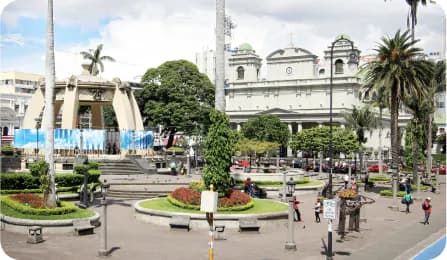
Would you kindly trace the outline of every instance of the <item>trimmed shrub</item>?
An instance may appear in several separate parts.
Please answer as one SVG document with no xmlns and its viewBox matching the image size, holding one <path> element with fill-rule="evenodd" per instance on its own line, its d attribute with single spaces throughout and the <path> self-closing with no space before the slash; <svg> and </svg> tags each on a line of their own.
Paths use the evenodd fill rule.
<svg viewBox="0 0 447 260">
<path fill-rule="evenodd" d="M 31 189 L 13 190 L 15 189 L 9 190 L 1 189 L 0 192 L 0 194 L 9 194 L 28 193 L 40 193 L 42 192 L 41 189 Z M 71 187 L 58 187 L 58 192 L 76 192 L 79 188 L 79 186 L 75 186 Z"/>
<path fill-rule="evenodd" d="M 381 192 L 380 190 L 380 195 L 383 196 L 393 196 L 393 191 L 391 190 L 382 190 Z M 404 197 L 406 193 L 405 191 L 401 191 L 397 192 L 397 197 Z"/>
<path fill-rule="evenodd" d="M 0 182 L 0 186 L 2 190 L 15 190 L 36 189 L 40 189 L 40 182 L 39 177 L 32 176 L 30 173 L 9 173 L 5 174 L 1 174 Z M 65 173 L 55 174 L 55 181 L 59 187 L 69 187 L 81 185 L 83 181 L 84 176 L 79 174 Z M 88 183 L 98 183 L 101 172 L 100 170 L 89 170 Z"/>
<path fill-rule="evenodd" d="M 52 208 L 33 208 L 29 206 L 23 204 L 13 199 L 8 196 L 5 196 L 0 198 L 1 203 L 3 203 L 7 206 L 21 213 L 31 215 L 61 215 L 71 213 L 76 211 L 77 207 L 72 203 L 65 202 L 61 201 L 60 203 L 60 207 Z"/>
<path fill-rule="evenodd" d="M 88 169 L 91 170 L 98 170 L 99 168 L 99 164 L 100 163 L 96 162 L 89 161 L 88 164 Z"/>
<path fill-rule="evenodd" d="M 389 181 L 392 179 L 389 176 L 385 175 L 377 175 L 375 176 L 370 176 L 368 179 L 368 181 L 373 181 L 371 182 L 378 181 Z"/>
<path fill-rule="evenodd" d="M 188 209 L 196 210 L 200 210 L 200 205 L 194 205 L 186 204 L 182 202 L 177 200 L 170 195 L 172 194 L 169 194 L 167 198 L 168 201 L 172 204 L 178 207 Z M 250 198 L 250 202 L 244 205 L 229 207 L 218 207 L 218 211 L 242 211 L 253 207 L 254 206 L 254 202 L 253 199 Z"/>
<path fill-rule="evenodd" d="M 190 188 L 198 192 L 200 192 L 204 190 L 206 190 L 205 186 L 203 181 L 193 181 L 189 184 L 189 188 Z"/>
<path fill-rule="evenodd" d="M 43 175 L 48 173 L 49 168 L 49 164 L 43 160 L 40 160 L 40 161 L 33 163 L 30 164 L 29 167 L 30 174 L 33 176 L 38 176 Z"/>
</svg>

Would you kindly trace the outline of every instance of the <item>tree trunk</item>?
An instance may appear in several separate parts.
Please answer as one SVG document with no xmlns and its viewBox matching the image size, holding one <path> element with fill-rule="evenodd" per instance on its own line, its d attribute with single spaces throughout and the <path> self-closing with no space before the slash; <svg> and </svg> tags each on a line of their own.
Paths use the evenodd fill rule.
<svg viewBox="0 0 447 260">
<path fill-rule="evenodd" d="M 416 119 L 414 120 L 413 137 L 413 143 L 412 147 L 413 159 L 413 178 L 415 178 L 417 187 L 417 192 L 419 195 L 420 191 L 420 178 L 418 170 L 418 166 L 419 152 L 418 154 L 419 146 L 419 134 L 418 123 Z"/>
<path fill-rule="evenodd" d="M 397 182 L 398 178 L 399 158 L 399 150 L 400 148 L 398 132 L 398 112 L 399 100 L 396 94 L 396 86 L 393 86 L 391 97 L 391 105 L 390 109 L 391 119 L 391 124 L 390 128 L 391 134 L 391 152 L 392 158 L 391 167 L 393 171 L 393 200 L 396 200 L 397 196 Z"/>
<path fill-rule="evenodd" d="M 432 123 L 432 118 L 433 114 L 431 113 L 429 113 L 428 117 L 427 144 L 427 153 L 426 170 L 427 176 L 429 176 L 431 175 L 432 163 Z"/>
<path fill-rule="evenodd" d="M 51 208 L 56 207 L 55 179 L 54 176 L 54 105 L 54 101 L 55 71 L 54 42 L 53 6 L 53 0 L 48 0 L 47 27 L 47 44 L 46 55 L 45 100 L 45 108 L 46 132 L 46 143 L 45 160 L 49 165 L 49 169 L 48 173 L 50 178 L 50 192 L 46 198 L 46 206 Z"/>
<path fill-rule="evenodd" d="M 216 80 L 215 84 L 216 88 L 215 103 L 215 109 L 224 112 L 225 110 L 225 103 L 224 80 L 225 74 L 224 59 L 224 49 L 225 39 L 224 30 L 225 8 L 225 0 L 216 0 L 216 75 L 215 80 Z"/>
<path fill-rule="evenodd" d="M 379 131 L 379 146 L 378 150 L 379 154 L 378 162 L 379 166 L 379 174 L 381 175 L 383 174 L 382 158 L 382 108 L 379 107 L 380 120 Z"/>
</svg>

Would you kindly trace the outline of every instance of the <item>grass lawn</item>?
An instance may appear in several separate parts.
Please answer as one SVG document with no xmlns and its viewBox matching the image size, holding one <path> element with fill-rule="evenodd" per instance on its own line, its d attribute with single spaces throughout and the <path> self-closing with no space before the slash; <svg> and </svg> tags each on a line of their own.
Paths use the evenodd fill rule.
<svg viewBox="0 0 447 260">
<path fill-rule="evenodd" d="M 287 211 L 288 206 L 285 204 L 270 200 L 264 200 L 254 199 L 254 207 L 243 211 L 237 211 L 227 212 L 229 211 L 222 212 L 218 211 L 219 214 L 252 214 L 269 213 L 282 212 Z M 198 214 L 203 212 L 197 210 L 187 209 L 181 208 L 171 204 L 166 198 L 157 199 L 141 202 L 140 205 L 141 207 L 151 209 L 163 211 L 175 212 L 194 213 Z"/>
<path fill-rule="evenodd" d="M 47 216 L 39 215 L 29 215 L 18 212 L 12 208 L 8 206 L 1 202 L 0 207 L 0 213 L 10 217 L 18 218 L 23 219 L 46 220 L 58 220 L 67 219 L 84 218 L 94 216 L 95 214 L 93 211 L 84 209 L 78 209 L 74 212 L 68 214 L 60 215 L 51 215 Z"/>
<path fill-rule="evenodd" d="M 310 179 L 309 182 L 302 184 L 296 184 L 296 188 L 302 187 L 313 186 L 321 185 L 323 182 L 319 180 L 316 180 Z M 254 182 L 255 183 L 259 186 L 262 187 L 281 187 L 284 185 L 280 184 L 265 184 Z"/>
</svg>

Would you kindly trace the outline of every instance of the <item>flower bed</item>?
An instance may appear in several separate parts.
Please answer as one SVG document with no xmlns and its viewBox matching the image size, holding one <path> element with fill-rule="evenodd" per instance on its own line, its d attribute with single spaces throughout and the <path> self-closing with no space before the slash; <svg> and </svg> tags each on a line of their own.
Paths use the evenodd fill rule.
<svg viewBox="0 0 447 260">
<path fill-rule="evenodd" d="M 17 195 L 4 196 L 0 199 L 2 203 L 11 208 L 19 212 L 24 214 L 35 215 L 61 215 L 70 213 L 75 212 L 77 208 L 74 204 L 66 202 L 60 202 L 60 206 L 53 208 L 47 208 L 43 207 L 43 199 L 41 196 L 34 194 L 15 194 Z"/>
<path fill-rule="evenodd" d="M 190 188 L 186 188 L 182 187 L 175 190 L 168 196 L 168 201 L 175 205 L 183 208 L 194 209 L 200 210 L 201 193 L 195 190 Z M 251 197 L 246 194 L 241 192 L 237 190 L 232 190 L 229 197 L 222 197 L 218 199 L 218 211 L 225 211 L 227 210 L 232 211 L 238 211 L 247 209 L 253 207 L 253 202 Z"/>
<path fill-rule="evenodd" d="M 347 190 L 343 190 L 341 191 L 337 193 L 339 194 L 337 194 L 339 198 L 344 199 L 352 200 L 353 199 L 357 196 L 357 191 L 352 189 L 345 189 Z"/>
</svg>

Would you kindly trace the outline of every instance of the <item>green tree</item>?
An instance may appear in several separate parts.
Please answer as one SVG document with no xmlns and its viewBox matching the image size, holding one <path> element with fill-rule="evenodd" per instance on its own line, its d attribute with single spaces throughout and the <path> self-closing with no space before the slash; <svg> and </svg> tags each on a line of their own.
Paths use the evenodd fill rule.
<svg viewBox="0 0 447 260">
<path fill-rule="evenodd" d="M 103 44 L 99 44 L 96 49 L 89 49 L 88 51 L 84 51 L 80 52 L 80 53 L 84 59 L 89 60 L 90 64 L 88 69 L 90 74 L 94 76 L 98 75 L 99 71 L 99 66 L 102 72 L 104 72 L 104 66 L 103 61 L 109 61 L 114 63 L 115 59 L 109 56 L 101 56 L 101 53 L 103 48 Z"/>
<path fill-rule="evenodd" d="M 330 130 L 328 126 L 324 126 L 322 127 L 316 127 L 303 130 L 299 132 L 292 136 L 292 140 L 289 144 L 292 149 L 301 151 L 305 152 L 309 155 L 315 154 L 321 151 L 325 151 L 327 153 L 329 146 L 329 132 Z M 345 154 L 350 154 L 355 151 L 358 147 L 357 140 L 356 136 L 351 132 L 345 129 L 338 127 L 333 127 L 333 148 L 334 154 L 344 153 Z"/>
<path fill-rule="evenodd" d="M 205 133 L 210 124 L 210 113 L 213 109 L 214 105 L 214 87 L 205 74 L 200 73 L 194 64 L 185 60 L 178 60 L 176 61 L 168 61 L 156 68 L 152 68 L 147 70 L 142 79 L 143 89 L 135 92 L 135 94 L 139 108 L 145 121 L 144 124 L 150 127 L 154 127 L 158 124 L 168 127 L 174 126 L 178 130 L 189 131 L 196 125 L 202 125 L 204 129 L 202 129 Z"/>
<path fill-rule="evenodd" d="M 353 106 L 351 113 L 346 113 L 343 115 L 346 122 L 346 127 L 351 130 L 355 132 L 357 138 L 359 150 L 360 164 L 360 169 L 363 170 L 363 152 L 361 148 L 363 144 L 367 142 L 367 139 L 365 135 L 366 130 L 371 132 L 377 125 L 377 119 L 374 113 L 371 111 L 369 106 L 364 106 L 359 109 L 357 107 Z"/>
<path fill-rule="evenodd" d="M 274 153 L 279 148 L 280 144 L 272 142 L 262 141 L 258 141 L 253 139 L 249 139 L 244 137 L 240 139 L 239 139 L 235 147 L 235 149 L 241 153 L 241 155 L 245 155 L 250 157 L 250 162 L 252 157 L 254 157 L 258 158 L 266 154 L 266 152 L 269 152 L 269 154 Z"/>
<path fill-rule="evenodd" d="M 406 165 L 413 168 L 413 173 L 416 177 L 417 171 L 417 165 L 424 159 L 422 149 L 423 145 L 422 130 L 422 126 L 415 122 L 418 120 L 410 120 L 406 127 L 406 131 L 404 151 L 404 160 Z M 415 147 L 414 143 L 418 143 L 416 146 L 416 154 L 415 151 Z M 416 168 L 416 172 L 415 173 L 414 168 Z M 419 128 L 416 130 L 413 128 Z"/>
<path fill-rule="evenodd" d="M 416 58 L 422 55 L 422 49 L 415 47 L 418 40 L 411 40 L 411 36 L 408 31 L 402 33 L 398 30 L 393 38 L 383 37 L 375 50 L 376 52 L 376 60 L 368 63 L 362 67 L 361 72 L 364 76 L 364 84 L 369 89 L 376 89 L 385 87 L 390 96 L 391 134 L 392 168 L 397 169 L 399 165 L 399 148 L 400 146 L 398 132 L 398 127 L 399 107 L 404 96 L 409 95 L 420 97 L 425 95 L 425 87 L 429 82 L 429 77 L 432 69 L 428 62 Z M 398 171 L 393 171 L 396 176 Z"/>
<path fill-rule="evenodd" d="M 213 109 L 210 115 L 211 123 L 207 136 L 204 142 L 206 166 L 204 169 L 203 179 L 206 186 L 208 189 L 210 184 L 213 184 L 215 188 L 219 193 L 221 195 L 228 195 L 231 177 L 230 176 L 231 159 L 234 151 L 236 139 L 234 132 L 230 127 L 229 120 L 225 113 Z"/>
<path fill-rule="evenodd" d="M 260 141 L 274 142 L 285 146 L 288 142 L 289 138 L 289 132 L 287 124 L 282 122 L 278 116 L 265 114 L 267 115 L 261 115 L 255 118 L 249 120 L 242 125 L 241 131 L 246 138 L 250 139 L 254 139 Z"/>
</svg>

